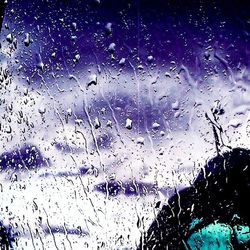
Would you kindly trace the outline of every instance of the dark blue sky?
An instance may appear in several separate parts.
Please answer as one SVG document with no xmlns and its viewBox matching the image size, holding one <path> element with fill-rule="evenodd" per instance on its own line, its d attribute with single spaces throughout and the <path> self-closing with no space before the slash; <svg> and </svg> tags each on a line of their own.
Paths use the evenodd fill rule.
<svg viewBox="0 0 250 250">
<path fill-rule="evenodd" d="M 245 1 L 162 1 L 158 0 L 154 1 L 117 1 L 113 0 L 63 1 L 28 1 L 8 1 L 5 19 L 9 24 L 14 36 L 19 36 L 22 41 L 25 37 L 25 33 L 29 32 L 33 43 L 22 54 L 22 58 L 27 58 L 27 68 L 24 67 L 28 74 L 32 73 L 30 62 L 36 61 L 35 53 L 40 53 L 44 63 L 49 63 L 45 70 L 49 72 L 54 70 L 56 63 L 63 65 L 65 60 L 70 67 L 77 69 L 83 65 L 88 66 L 100 62 L 119 69 L 118 61 L 124 57 L 138 64 L 145 63 L 148 56 L 152 55 L 158 65 L 167 64 L 172 61 L 176 61 L 179 65 L 183 64 L 192 68 L 194 75 L 198 64 L 203 66 L 198 69 L 205 72 L 213 69 L 215 65 L 219 65 L 218 71 L 224 67 L 218 60 L 209 61 L 215 49 L 235 71 L 239 63 L 248 66 L 249 56 L 249 38 L 250 32 L 249 3 Z M 81 54 L 80 62 L 72 62 L 72 55 Z M 114 52 L 108 49 L 111 43 L 116 43 Z M 111 31 L 105 26 L 112 22 Z M 55 59 L 50 58 L 54 51 L 57 55 Z M 113 53 L 113 60 L 109 59 Z"/>
</svg>

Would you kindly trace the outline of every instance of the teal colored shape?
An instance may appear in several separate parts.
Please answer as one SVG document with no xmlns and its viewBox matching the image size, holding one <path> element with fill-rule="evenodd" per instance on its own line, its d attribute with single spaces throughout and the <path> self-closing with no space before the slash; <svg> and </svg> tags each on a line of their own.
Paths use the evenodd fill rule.
<svg viewBox="0 0 250 250">
<path fill-rule="evenodd" d="M 195 218 L 191 223 L 189 229 L 190 230 L 192 230 L 199 224 L 203 221 L 203 219 Z"/>
<path fill-rule="evenodd" d="M 199 230 L 191 235 L 188 240 L 187 243 L 192 250 L 228 250 L 233 249 L 231 244 L 232 234 L 237 238 L 238 244 L 244 245 L 250 241 L 250 228 L 247 226 L 239 225 L 232 227 L 226 224 L 222 223 L 213 223 Z M 202 222 L 202 219 L 194 219 L 190 226 L 190 230 L 195 228 L 195 226 Z"/>
<path fill-rule="evenodd" d="M 231 244 L 231 240 L 233 231 L 231 227 L 225 224 L 221 223 L 215 223 L 207 226 L 192 234 L 189 238 L 187 242 L 191 249 L 194 250 L 228 250 L 233 249 Z"/>
<path fill-rule="evenodd" d="M 238 243 L 243 245 L 250 241 L 250 228 L 248 226 L 244 226 L 238 225 L 233 227 L 234 231 L 234 232 L 237 239 Z"/>
</svg>

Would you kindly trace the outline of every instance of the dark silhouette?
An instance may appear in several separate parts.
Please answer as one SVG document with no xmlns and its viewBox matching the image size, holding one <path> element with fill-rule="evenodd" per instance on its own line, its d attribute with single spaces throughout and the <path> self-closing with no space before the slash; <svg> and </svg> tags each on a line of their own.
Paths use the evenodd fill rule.
<svg viewBox="0 0 250 250">
<path fill-rule="evenodd" d="M 4 16 L 4 12 L 5 10 L 6 4 L 4 0 L 1 0 L 0 3 L 0 31 L 1 33 L 1 29 Z"/>
<path fill-rule="evenodd" d="M 233 226 L 240 223 L 242 225 L 250 225 L 250 218 L 249 214 L 250 208 L 250 203 L 248 202 L 250 187 L 249 177 L 250 155 L 250 151 L 242 148 L 236 148 L 219 155 L 207 162 L 198 175 L 192 186 L 176 193 L 162 209 L 157 216 L 148 230 L 146 234 L 142 236 L 139 249 L 190 249 L 186 242 L 190 235 L 196 230 L 212 223 L 216 220 L 221 223 L 225 223 Z M 202 222 L 194 229 L 190 230 L 190 225 L 195 218 L 202 218 Z M 233 238 L 232 243 L 234 249 L 249 249 L 250 244 L 242 246 L 238 244 Z M 238 221 L 233 220 L 235 214 L 239 217 Z"/>
<path fill-rule="evenodd" d="M 13 244 L 15 241 L 15 235 L 11 231 L 11 227 L 7 226 L 4 226 L 0 220 L 0 249 L 3 250 L 11 250 L 15 248 L 13 248 Z"/>
</svg>

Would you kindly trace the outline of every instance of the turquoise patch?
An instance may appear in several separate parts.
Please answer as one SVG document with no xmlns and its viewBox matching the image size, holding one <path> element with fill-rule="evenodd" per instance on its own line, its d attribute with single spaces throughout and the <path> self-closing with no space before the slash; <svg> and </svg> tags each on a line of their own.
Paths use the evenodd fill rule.
<svg viewBox="0 0 250 250">
<path fill-rule="evenodd" d="M 239 244 L 243 244 L 243 245 L 250 241 L 250 228 L 248 226 L 244 226 L 238 225 L 239 226 L 234 226 L 234 229 L 235 235 Z"/>
<path fill-rule="evenodd" d="M 231 239 L 232 231 L 231 227 L 225 224 L 217 223 L 213 224 L 211 224 L 192 234 L 189 238 L 187 242 L 191 249 L 194 250 L 226 250 L 233 249 L 231 245 Z"/>
<path fill-rule="evenodd" d="M 192 250 L 229 250 L 233 249 L 231 242 L 233 234 L 235 236 L 239 244 L 243 245 L 250 241 L 250 230 L 248 226 L 244 226 L 240 225 L 233 227 L 223 223 L 214 223 L 208 225 L 194 233 L 188 239 L 187 243 Z M 190 229 L 192 229 L 202 221 L 201 219 L 196 219 L 190 224 Z"/>
</svg>

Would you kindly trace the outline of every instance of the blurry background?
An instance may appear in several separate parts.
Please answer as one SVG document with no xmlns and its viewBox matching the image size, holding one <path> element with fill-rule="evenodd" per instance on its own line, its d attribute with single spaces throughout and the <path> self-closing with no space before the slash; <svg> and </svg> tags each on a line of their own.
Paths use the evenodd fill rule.
<svg viewBox="0 0 250 250">
<path fill-rule="evenodd" d="M 1 71 L 0 127 L 1 211 L 0 218 L 6 228 L 10 227 L 18 243 L 15 249 L 78 249 L 83 247 L 87 249 L 134 249 L 138 243 L 141 233 L 146 230 L 163 204 L 174 191 L 190 185 L 205 162 L 216 154 L 213 131 L 204 113 L 211 115 L 211 108 L 221 110 L 218 120 L 224 131 L 223 136 L 225 143 L 232 146 L 249 147 L 249 83 L 250 79 L 249 64 L 249 37 L 250 33 L 249 3 L 236 1 L 130 1 L 101 0 L 77 1 L 19 1 L 7 1 L 0 39 L 1 47 L 0 57 Z"/>
</svg>

